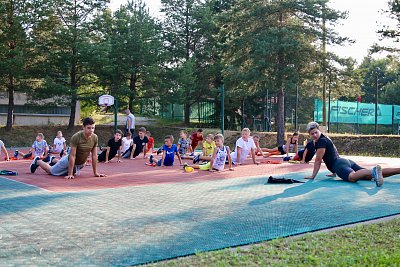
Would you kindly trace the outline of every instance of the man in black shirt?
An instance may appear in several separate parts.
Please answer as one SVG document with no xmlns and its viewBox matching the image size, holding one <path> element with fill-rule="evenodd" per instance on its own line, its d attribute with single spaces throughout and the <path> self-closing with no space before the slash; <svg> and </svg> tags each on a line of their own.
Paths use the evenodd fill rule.
<svg viewBox="0 0 400 267">
<path fill-rule="evenodd" d="M 121 162 L 121 152 L 122 140 L 121 142 L 122 135 L 122 131 L 118 129 L 114 135 L 114 138 L 111 138 L 108 142 L 107 146 L 98 157 L 98 161 L 101 162 L 107 163 L 118 154 L 118 158 L 117 162 Z"/>
<path fill-rule="evenodd" d="M 377 165 L 371 169 L 366 169 L 358 165 L 351 160 L 340 157 L 335 146 L 330 138 L 321 133 L 318 123 L 314 122 L 310 122 L 307 126 L 307 130 L 309 134 L 315 142 L 316 156 L 313 173 L 306 179 L 314 179 L 318 173 L 323 159 L 327 167 L 332 173 L 336 173 L 342 179 L 349 182 L 356 182 L 359 180 L 373 180 L 378 187 L 383 185 L 383 177 L 385 177 L 400 174 L 400 168 L 388 168 L 382 169 L 381 165 Z"/>
<path fill-rule="evenodd" d="M 146 151 L 147 144 L 149 141 L 147 136 L 146 135 L 146 129 L 143 127 L 142 126 L 139 130 L 139 134 L 133 138 L 133 144 L 129 149 L 129 151 L 127 155 L 130 155 L 130 159 L 134 159 L 135 158 L 142 152 L 144 153 L 143 158 L 146 158 L 146 154 L 147 150 Z M 132 152 L 133 150 L 133 154 Z"/>
</svg>

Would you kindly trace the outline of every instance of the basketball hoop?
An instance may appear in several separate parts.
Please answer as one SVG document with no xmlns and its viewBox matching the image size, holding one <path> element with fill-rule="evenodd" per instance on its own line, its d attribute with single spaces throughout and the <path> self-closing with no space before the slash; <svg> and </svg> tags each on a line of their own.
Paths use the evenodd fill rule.
<svg viewBox="0 0 400 267">
<path fill-rule="evenodd" d="M 114 97 L 110 95 L 103 95 L 99 97 L 99 101 L 98 102 L 100 106 L 110 106 L 114 105 Z"/>
</svg>

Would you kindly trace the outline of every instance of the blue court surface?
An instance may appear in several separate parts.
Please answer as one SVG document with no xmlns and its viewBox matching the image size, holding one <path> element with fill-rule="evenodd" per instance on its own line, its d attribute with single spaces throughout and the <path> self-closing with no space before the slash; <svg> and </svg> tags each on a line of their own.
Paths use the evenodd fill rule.
<svg viewBox="0 0 400 267">
<path fill-rule="evenodd" d="M 302 184 L 265 184 L 268 177 L 262 176 L 159 184 L 74 192 L 52 192 L 5 178 L 0 178 L 0 266 L 125 266 L 141 264 L 206 251 L 241 245 L 328 228 L 400 213 L 400 175 L 387 178 L 383 187 L 377 189 L 372 181 L 364 181 L 353 184 L 344 182 L 338 179 L 326 178 L 321 173 L 315 181 L 310 180 Z M 284 177 L 302 180 L 305 175 L 310 173 L 310 167 L 306 173 L 288 173 Z"/>
</svg>

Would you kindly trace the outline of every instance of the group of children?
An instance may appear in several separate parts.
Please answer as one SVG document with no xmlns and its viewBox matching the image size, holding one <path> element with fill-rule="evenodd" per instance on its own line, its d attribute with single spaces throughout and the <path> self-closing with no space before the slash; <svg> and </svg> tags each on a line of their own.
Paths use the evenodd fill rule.
<svg viewBox="0 0 400 267">
<path fill-rule="evenodd" d="M 177 144 L 174 144 L 174 137 L 168 134 L 164 139 L 164 145 L 156 151 L 154 147 L 154 139 L 149 132 L 142 126 L 135 137 L 131 132 L 127 131 L 124 137 L 121 130 L 117 130 L 114 135 L 108 142 L 106 147 L 100 148 L 101 152 L 96 157 L 96 162 L 102 162 L 107 163 L 117 156 L 117 162 L 121 162 L 124 159 L 135 159 L 141 154 L 150 161 L 145 164 L 152 166 L 173 166 L 175 159 L 175 154 L 180 163 L 185 169 L 189 167 L 194 169 L 214 171 L 222 171 L 227 163 L 229 170 L 233 170 L 232 165 L 242 165 L 250 154 L 254 164 L 259 164 L 255 156 L 288 155 L 291 150 L 297 155 L 292 159 L 304 162 L 309 162 L 315 154 L 314 144 L 312 141 L 308 143 L 305 149 L 298 151 L 298 134 L 294 133 L 287 141 L 285 145 L 270 149 L 260 147 L 260 137 L 257 135 L 251 136 L 248 128 L 243 129 L 240 137 L 236 142 L 234 152 L 230 151 L 229 147 L 224 145 L 224 136 L 220 134 L 213 135 L 208 133 L 204 139 L 202 128 L 188 135 L 185 129 L 180 130 Z M 60 161 L 64 156 L 68 155 L 66 141 L 61 132 L 59 130 L 51 146 L 46 142 L 42 133 L 38 133 L 32 146 L 26 154 L 16 150 L 14 154 L 14 158 L 34 158 L 34 163 L 32 163 L 30 168 L 32 173 L 43 163 L 37 164 L 38 160 L 49 165 L 44 167 L 45 170 L 49 169 Z M 0 141 L 0 148 L 6 156 L 6 160 L 10 159 L 3 142 Z M 183 163 L 183 160 L 192 160 L 193 164 Z M 196 148 L 201 144 L 201 152 L 196 152 Z M 90 151 L 86 158 L 90 158 Z M 90 165 L 86 161 L 85 165 Z M 161 157 L 157 156 L 162 153 Z"/>
</svg>

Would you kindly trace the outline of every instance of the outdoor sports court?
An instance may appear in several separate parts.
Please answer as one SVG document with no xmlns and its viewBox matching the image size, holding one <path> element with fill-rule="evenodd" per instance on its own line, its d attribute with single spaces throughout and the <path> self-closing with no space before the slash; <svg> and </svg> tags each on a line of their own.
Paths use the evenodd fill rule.
<svg viewBox="0 0 400 267">
<path fill-rule="evenodd" d="M 108 164 L 99 164 L 99 171 L 109 176 L 105 178 L 93 178 L 91 166 L 85 167 L 74 181 L 44 174 L 39 168 L 34 175 L 29 172 L 30 161 L 21 160 L 8 162 L 0 161 L 1 169 L 18 170 L 19 176 L 0 177 L 0 261 L 2 266 L 40 265 L 91 266 L 125 266 L 141 264 L 206 251 L 241 245 L 323 229 L 368 220 L 400 213 L 400 174 L 386 179 L 383 187 L 377 188 L 373 182 L 363 181 L 354 184 L 323 176 L 329 172 L 323 167 L 314 181 L 301 179 L 311 173 L 313 165 L 292 164 L 288 163 L 276 164 L 265 163 L 258 166 L 250 164 L 238 167 L 233 172 L 227 171 L 220 173 L 201 172 L 185 173 L 179 166 L 169 167 L 155 167 L 145 166 L 146 159 L 134 159 L 118 163 L 114 160 Z M 348 157 L 367 167 L 378 163 L 385 167 L 396 166 L 396 159 L 364 157 Z M 300 184 L 265 184 L 269 175 L 306 181 Z"/>
</svg>

